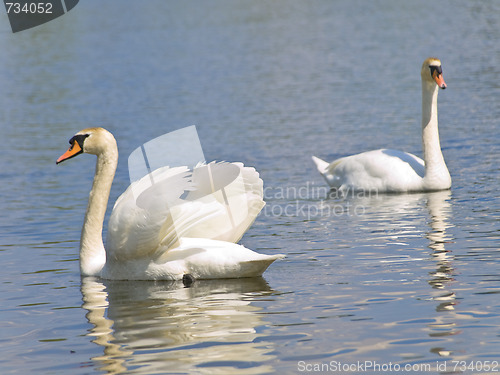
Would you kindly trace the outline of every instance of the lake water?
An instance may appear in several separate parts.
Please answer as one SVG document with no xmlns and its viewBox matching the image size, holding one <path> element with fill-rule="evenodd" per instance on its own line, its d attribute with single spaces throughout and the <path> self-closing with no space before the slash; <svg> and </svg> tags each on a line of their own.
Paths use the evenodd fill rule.
<svg viewBox="0 0 500 375">
<path fill-rule="evenodd" d="M 500 372 L 500 198 L 498 193 L 500 142 L 500 3 L 496 0 L 466 1 L 213 1 L 109 1 L 85 0 L 63 17 L 36 28 L 12 34 L 6 16 L 0 18 L 0 127 L 2 134 L 0 204 L 0 373 L 5 374 L 225 374 L 376 373 L 492 373 Z M 89 126 L 104 126 L 116 135 L 121 157 L 111 196 L 112 203 L 128 185 L 127 157 L 136 147 L 164 133 L 195 124 L 207 159 L 241 161 L 258 169 L 265 184 L 267 206 L 241 241 L 247 247 L 266 254 L 286 253 L 286 259 L 274 263 L 260 279 L 197 281 L 189 289 L 177 282 L 115 282 L 80 278 L 78 264 L 79 235 L 96 160 L 87 154 L 56 167 L 55 159 L 67 149 L 67 141 L 76 131 Z M 314 154 L 327 160 L 371 149 L 390 147 L 420 154 L 420 68 L 425 57 L 440 57 L 448 88 L 438 94 L 442 149 L 453 179 L 452 191 L 426 194 L 330 197 L 309 156 Z"/>
</svg>

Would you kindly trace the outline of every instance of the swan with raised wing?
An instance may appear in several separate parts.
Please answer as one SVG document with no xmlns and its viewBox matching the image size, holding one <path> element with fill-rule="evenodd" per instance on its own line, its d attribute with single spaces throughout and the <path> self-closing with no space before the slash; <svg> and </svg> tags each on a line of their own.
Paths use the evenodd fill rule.
<svg viewBox="0 0 500 375">
<path fill-rule="evenodd" d="M 383 149 L 365 152 L 341 158 L 329 163 L 314 156 L 312 157 L 318 170 L 332 188 L 343 192 L 350 191 L 367 191 L 381 193 L 396 193 L 434 191 L 449 189 L 451 185 L 451 178 L 442 153 L 440 145 L 438 127 L 437 100 L 439 88 L 446 89 L 446 84 L 443 78 L 440 59 L 434 58 L 429 58 L 424 61 L 421 69 L 422 91 L 422 130 L 423 160 L 415 155 L 401 151 L 389 149 Z"/>
<path fill-rule="evenodd" d="M 102 128 L 89 128 L 81 131 L 71 138 L 69 150 L 57 159 L 58 163 L 84 153 L 97 155 L 96 170 L 82 229 L 80 245 L 80 271 L 83 276 L 97 276 L 107 279 L 152 280 L 206 279 L 252 277 L 259 276 L 276 260 L 282 258 L 281 254 L 263 255 L 236 244 L 251 225 L 264 205 L 263 196 L 263 182 L 254 168 L 245 167 L 240 163 L 212 163 L 199 165 L 191 170 L 187 167 L 160 168 L 136 181 L 117 199 L 109 220 L 105 248 L 102 236 L 103 222 L 118 160 L 117 142 L 110 132 Z M 155 185 L 149 182 L 154 179 Z"/>
</svg>

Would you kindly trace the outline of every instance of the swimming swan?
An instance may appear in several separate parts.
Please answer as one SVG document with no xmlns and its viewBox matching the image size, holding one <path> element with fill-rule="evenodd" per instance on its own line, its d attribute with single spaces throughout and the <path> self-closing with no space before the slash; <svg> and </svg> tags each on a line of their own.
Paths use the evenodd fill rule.
<svg viewBox="0 0 500 375">
<path fill-rule="evenodd" d="M 102 128 L 89 128 L 81 131 L 71 138 L 69 150 L 57 159 L 57 164 L 83 153 L 96 154 L 97 158 L 95 174 L 81 235 L 80 248 L 80 271 L 83 276 L 97 276 L 108 279 L 149 280 L 178 280 L 187 277 L 197 279 L 233 278 L 260 276 L 274 260 L 285 257 L 281 255 L 263 255 L 236 244 L 253 222 L 264 205 L 263 196 L 263 183 L 254 168 L 245 167 L 240 163 L 213 163 L 198 166 L 190 171 L 187 167 L 161 168 L 135 182 L 117 199 L 110 217 L 105 248 L 102 237 L 103 222 L 118 159 L 118 151 L 115 139 L 111 133 Z"/>
<path fill-rule="evenodd" d="M 312 157 L 318 169 L 332 188 L 344 191 L 395 192 L 418 192 L 444 190 L 451 188 L 451 178 L 443 157 L 440 145 L 438 127 L 437 100 L 439 88 L 446 89 L 446 84 L 443 78 L 440 59 L 435 58 L 429 58 L 424 61 L 421 69 L 422 89 L 422 136 L 424 160 L 412 154 L 401 151 L 386 149 L 375 150 L 341 158 L 334 161 L 330 164 L 314 156 Z"/>
</svg>

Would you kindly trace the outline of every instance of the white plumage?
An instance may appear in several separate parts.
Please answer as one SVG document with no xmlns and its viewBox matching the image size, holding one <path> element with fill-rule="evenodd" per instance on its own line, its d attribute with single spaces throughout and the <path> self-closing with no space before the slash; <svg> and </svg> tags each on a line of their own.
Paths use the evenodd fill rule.
<svg viewBox="0 0 500 375">
<path fill-rule="evenodd" d="M 235 243 L 240 240 L 265 204 L 263 200 L 263 182 L 254 168 L 245 167 L 240 163 L 214 163 L 199 165 L 192 170 L 185 167 L 163 167 L 135 182 L 117 199 L 110 217 L 105 248 L 102 241 L 102 226 L 110 189 L 117 163 L 118 155 L 115 138 L 103 128 L 89 128 L 79 132 L 70 140 L 71 148 L 58 159 L 58 163 L 84 152 L 98 155 L 96 172 L 82 231 L 80 247 L 80 266 L 82 274 L 98 276 L 109 279 L 150 280 L 177 280 L 186 275 L 201 279 L 249 277 L 260 276 L 274 260 L 282 258 L 281 254 L 271 256 L 259 254 Z"/>
<path fill-rule="evenodd" d="M 429 58 L 424 61 L 421 69 L 422 87 L 422 137 L 424 160 L 412 154 L 401 151 L 389 149 L 375 150 L 341 158 L 329 163 L 313 156 L 313 160 L 318 170 L 330 186 L 343 192 L 350 191 L 366 191 L 374 193 L 399 192 L 413 192 L 442 190 L 449 189 L 451 185 L 451 178 L 442 154 L 439 139 L 437 109 L 437 98 L 439 88 L 445 89 L 446 85 L 442 76 L 441 61 L 435 58 Z"/>
</svg>

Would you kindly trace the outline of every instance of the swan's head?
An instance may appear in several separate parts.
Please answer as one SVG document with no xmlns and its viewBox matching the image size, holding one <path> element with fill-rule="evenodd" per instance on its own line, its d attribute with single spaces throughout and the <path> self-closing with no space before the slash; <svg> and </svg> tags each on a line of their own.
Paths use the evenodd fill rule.
<svg viewBox="0 0 500 375">
<path fill-rule="evenodd" d="M 439 59 L 431 57 L 425 60 L 422 66 L 421 74 L 423 82 L 431 83 L 435 82 L 441 89 L 445 89 L 447 86 L 444 80 L 442 72 L 441 62 Z"/>
<path fill-rule="evenodd" d="M 57 159 L 56 163 L 58 164 L 63 161 L 70 159 L 82 153 L 85 153 L 99 155 L 103 154 L 111 150 L 116 150 L 116 140 L 110 132 L 102 128 L 88 128 L 82 130 L 77 133 L 69 140 L 70 146 L 66 152 Z"/>
</svg>

